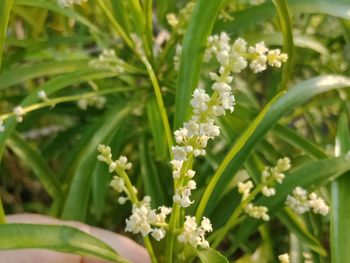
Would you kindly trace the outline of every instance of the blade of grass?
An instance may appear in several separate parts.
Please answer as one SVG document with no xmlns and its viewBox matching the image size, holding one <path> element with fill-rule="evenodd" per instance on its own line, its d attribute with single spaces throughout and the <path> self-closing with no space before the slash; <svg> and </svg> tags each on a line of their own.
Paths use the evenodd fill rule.
<svg viewBox="0 0 350 263">
<path fill-rule="evenodd" d="M 350 257 L 350 251 L 348 246 L 350 243 L 350 216 L 349 218 L 350 210 L 350 197 L 349 193 L 350 185 L 350 173 L 348 172 L 340 177 L 331 184 L 331 228 L 330 226 L 331 234 L 331 257 L 332 263 L 337 263 L 346 262 Z M 348 116 L 345 111 L 340 116 L 338 124 L 338 128 L 336 140 L 336 155 L 338 156 L 346 154 L 350 151 L 350 136 Z"/>
<path fill-rule="evenodd" d="M 246 130 L 237 141 L 226 156 L 209 183 L 199 205 L 196 215 L 197 219 L 201 218 L 206 208 L 208 213 L 210 213 L 220 198 L 225 188 L 229 182 L 249 155 L 251 150 L 277 122 L 283 115 L 314 96 L 327 91 L 338 88 L 342 88 L 350 86 L 350 79 L 345 77 L 334 75 L 327 75 L 314 78 L 300 83 L 296 85 L 283 96 L 278 99 L 266 112 L 260 113 L 253 123 Z"/>
<path fill-rule="evenodd" d="M 280 27 L 283 35 L 283 49 L 288 55 L 288 59 L 286 63 L 284 63 L 282 73 L 282 79 L 280 85 L 279 90 L 286 90 L 287 88 L 289 78 L 292 76 L 293 64 L 294 43 L 291 23 L 289 14 L 288 9 L 288 5 L 286 0 L 271 0 L 275 6 L 276 10 L 279 20 Z"/>
<path fill-rule="evenodd" d="M 13 0 L 0 0 L 0 71 L 1 73 L 2 56 L 3 54 L 4 44 L 6 36 L 8 22 L 13 3 Z M 5 223 L 6 221 L 5 214 L 0 195 L 0 224 Z"/>
<path fill-rule="evenodd" d="M 25 224 L 6 224 L 0 225 L 0 250 L 34 248 L 47 249 L 55 251 L 76 254 L 84 256 L 91 256 L 114 262 L 129 262 L 120 256 L 108 245 L 96 238 L 76 228 L 60 225 L 47 225 Z"/>
<path fill-rule="evenodd" d="M 44 76 L 48 76 L 53 75 L 67 73 L 83 69 L 85 68 L 88 69 L 88 60 L 68 60 L 70 61 L 64 60 L 66 61 L 52 61 L 40 63 L 40 64 L 16 67 L 15 67 L 3 72 L 0 76 L 0 90 L 2 90 L 21 83 L 28 80 Z"/>
<path fill-rule="evenodd" d="M 1 0 L 0 3 L 0 73 L 1 71 L 2 57 L 3 53 L 4 45 L 6 37 L 7 28 L 11 10 L 12 9 L 13 1 L 14 0 Z"/>
<path fill-rule="evenodd" d="M 216 19 L 217 15 L 225 0 L 214 0 L 216 1 L 198 0 L 196 4 L 186 32 L 184 38 L 182 48 L 181 60 L 177 82 L 176 91 L 175 111 L 174 122 L 174 128 L 176 129 L 189 117 L 190 111 L 189 101 L 194 89 L 197 87 L 200 76 L 202 61 L 207 39 L 211 32 Z"/>
</svg>

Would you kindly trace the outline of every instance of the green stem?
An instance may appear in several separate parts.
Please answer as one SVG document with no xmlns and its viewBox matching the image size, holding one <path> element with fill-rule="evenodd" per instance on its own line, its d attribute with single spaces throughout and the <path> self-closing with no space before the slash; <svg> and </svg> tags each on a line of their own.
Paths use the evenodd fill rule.
<svg viewBox="0 0 350 263">
<path fill-rule="evenodd" d="M 145 246 L 148 252 L 151 259 L 151 262 L 153 263 L 157 263 L 158 261 L 155 255 L 152 245 L 148 236 L 147 236 L 143 238 Z"/>
<path fill-rule="evenodd" d="M 175 203 L 173 203 L 172 211 L 171 216 L 169 222 L 169 229 L 168 229 L 166 241 L 165 262 L 170 263 L 174 262 L 173 261 L 173 255 L 175 236 L 176 224 L 178 220 L 180 213 L 180 207 Z"/>
<path fill-rule="evenodd" d="M 2 203 L 1 196 L 0 198 L 0 224 L 4 224 L 6 223 L 6 219 L 5 214 Z"/>
<path fill-rule="evenodd" d="M 139 88 L 118 87 L 120 88 L 114 88 L 106 90 L 91 92 L 83 94 L 78 95 L 66 96 L 52 99 L 48 99 L 40 103 L 37 103 L 24 108 L 23 107 L 23 111 L 25 114 L 30 112 L 36 110 L 47 107 L 51 107 L 57 104 L 73 101 L 76 101 L 82 99 L 86 99 L 100 95 L 104 95 L 119 92 L 133 91 Z M 1 115 L 2 120 L 5 120 L 16 115 L 13 113 L 9 113 L 7 114 Z"/>
<path fill-rule="evenodd" d="M 181 209 L 178 204 L 174 202 L 172 207 L 172 211 L 171 216 L 169 222 L 169 228 L 168 235 L 166 241 L 166 262 L 173 262 L 173 252 L 175 237 L 176 223 L 177 225 L 180 221 L 179 219 L 181 215 L 180 211 Z M 186 176 L 186 172 L 190 169 L 192 165 L 193 155 L 191 154 L 186 161 L 184 161 L 181 171 L 180 178 L 176 180 L 175 178 L 174 182 L 174 190 L 182 188 Z"/>
<path fill-rule="evenodd" d="M 166 111 L 163 99 L 161 94 L 161 90 L 155 74 L 152 67 L 146 57 L 142 56 L 141 59 L 144 64 L 146 68 L 153 86 L 158 106 L 163 124 L 165 130 L 165 134 L 169 150 L 169 152 L 171 159 L 173 158 L 173 154 L 171 148 L 172 150 L 173 142 L 172 135 L 169 122 Z"/>
</svg>

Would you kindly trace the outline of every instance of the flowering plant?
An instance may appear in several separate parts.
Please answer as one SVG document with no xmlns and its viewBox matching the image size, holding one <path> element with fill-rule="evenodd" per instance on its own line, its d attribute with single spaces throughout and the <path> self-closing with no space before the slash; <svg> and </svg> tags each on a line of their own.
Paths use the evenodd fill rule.
<svg viewBox="0 0 350 263">
<path fill-rule="evenodd" d="M 0 120 L 0 153 L 6 159 L 18 159 L 35 174 L 43 187 L 52 199 L 50 209 L 43 207 L 38 211 L 68 220 L 79 221 L 114 229 L 137 240 L 147 250 L 150 262 L 298 262 L 302 257 L 306 263 L 329 259 L 326 241 L 330 232 L 332 261 L 341 263 L 347 255 L 337 248 L 350 234 L 343 226 L 346 220 L 345 212 L 350 210 L 345 189 L 350 183 L 343 175 L 350 170 L 349 155 L 348 92 L 341 89 L 350 86 L 350 79 L 341 75 L 322 75 L 336 58 L 328 55 L 327 47 L 308 36 L 307 32 L 318 29 L 321 25 L 296 24 L 293 32 L 292 24 L 303 4 L 278 0 L 267 3 L 260 1 L 238 1 L 236 5 L 225 1 L 160 1 L 46 0 L 14 0 L 2 5 L 5 19 L 0 25 L 7 34 L 3 71 L 0 75 L 0 88 L 10 99 L 3 104 Z M 58 237 L 66 230 L 18 225 L 16 231 L 8 224 L 0 225 L 0 250 L 28 247 L 44 248 L 99 257 L 103 259 L 119 262 L 127 261 L 103 242 L 80 232 L 68 231 L 82 240 L 82 247 Z M 26 46 L 29 55 L 23 55 L 27 66 L 16 60 L 20 46 L 47 36 L 48 44 L 33 50 Z M 25 245 L 12 242 L 14 234 L 32 235 L 35 229 L 42 229 L 49 237 L 34 235 Z M 27 10 L 41 15 L 42 23 L 33 21 L 26 16 Z M 335 70 L 340 74 L 347 72 L 347 61 L 337 58 L 343 65 Z M 6 223 L 2 202 L 0 202 L 0 223 Z M 263 11 L 275 16 L 274 20 L 266 20 Z M 329 94 L 336 88 L 339 96 L 334 100 Z M 50 22 L 53 32 L 46 28 L 44 22 Z M 345 45 L 341 40 L 332 38 L 337 45 Z M 4 50 L 0 38 L 0 58 Z M 4 199 L 5 210 L 9 209 L 9 202 Z M 323 106 L 326 100 L 335 104 Z M 310 14 L 310 20 L 319 17 Z M 319 67 L 310 67 L 318 62 Z"/>
</svg>

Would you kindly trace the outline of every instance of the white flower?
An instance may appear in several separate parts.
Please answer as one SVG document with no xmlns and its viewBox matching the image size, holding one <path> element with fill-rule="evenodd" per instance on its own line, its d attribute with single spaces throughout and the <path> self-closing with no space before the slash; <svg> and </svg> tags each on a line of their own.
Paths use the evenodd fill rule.
<svg viewBox="0 0 350 263">
<path fill-rule="evenodd" d="M 279 255 L 278 258 L 280 262 L 281 263 L 288 263 L 290 262 L 290 258 L 288 254 L 286 253 Z"/>
<path fill-rule="evenodd" d="M 286 62 L 288 58 L 287 54 L 281 53 L 282 52 L 278 49 L 274 49 L 276 50 L 272 50 L 268 51 L 267 57 L 267 61 L 270 66 L 277 67 L 281 67 L 282 63 L 282 62 Z"/>
<path fill-rule="evenodd" d="M 248 198 L 250 194 L 251 189 L 254 187 L 253 182 L 250 180 L 246 181 L 245 183 L 239 182 L 237 186 L 238 188 L 238 192 L 242 194 L 242 200 L 244 200 Z"/>
<path fill-rule="evenodd" d="M 117 176 L 113 176 L 113 178 L 110 183 L 110 186 L 114 189 L 119 193 L 123 192 L 125 187 L 124 179 L 120 178 L 122 177 Z"/>
<path fill-rule="evenodd" d="M 18 121 L 19 123 L 23 121 L 23 116 L 25 113 L 24 109 L 20 106 L 16 106 L 13 110 L 13 112 L 16 116 L 17 123 Z"/>
<path fill-rule="evenodd" d="M 131 169 L 132 165 L 132 163 L 128 162 L 128 159 L 124 156 L 120 156 L 118 160 L 115 161 L 116 167 L 116 169 L 125 170 L 123 171 Z"/>
<path fill-rule="evenodd" d="M 159 241 L 165 237 L 165 230 L 161 228 L 157 228 L 153 230 L 151 234 L 153 238 L 157 240 L 158 241 Z"/>
<path fill-rule="evenodd" d="M 270 188 L 266 186 L 264 188 L 263 186 L 262 193 L 262 194 L 268 197 L 272 196 L 276 194 L 276 190 L 274 188 Z"/>
<path fill-rule="evenodd" d="M 193 178 L 196 172 L 192 170 L 187 170 L 186 175 L 188 178 Z"/>
<path fill-rule="evenodd" d="M 174 132 L 176 143 L 181 144 L 185 142 L 187 138 L 188 134 L 188 130 L 185 128 L 181 128 L 179 129 Z"/>
<path fill-rule="evenodd" d="M 198 88 L 194 90 L 193 97 L 190 101 L 190 103 L 193 108 L 194 113 L 198 114 L 201 113 L 206 112 L 208 108 L 207 103 L 210 99 L 209 95 L 207 94 L 206 93 L 204 89 Z"/>
<path fill-rule="evenodd" d="M 212 225 L 209 219 L 205 217 L 204 216 L 201 223 L 201 227 L 202 227 L 204 231 L 208 232 L 212 232 L 213 231 L 212 226 Z"/>
<path fill-rule="evenodd" d="M 172 160 L 170 163 L 172 164 L 173 168 L 173 169 L 178 170 L 180 170 L 182 168 L 183 162 L 183 161 L 176 160 Z"/>
<path fill-rule="evenodd" d="M 308 203 L 313 212 L 316 213 L 320 214 L 324 216 L 328 214 L 329 212 L 329 207 L 325 202 L 325 200 L 320 197 L 318 197 L 316 193 L 313 193 L 309 194 L 309 199 Z"/>
<path fill-rule="evenodd" d="M 246 206 L 245 210 L 245 214 L 246 213 L 250 216 L 257 219 L 261 219 L 265 221 L 269 221 L 270 218 L 268 214 L 267 215 L 268 209 L 268 208 L 264 206 L 255 206 L 251 203 L 250 203 Z"/>
<path fill-rule="evenodd" d="M 307 191 L 304 189 L 300 187 L 297 187 L 293 190 L 292 195 L 288 195 L 286 201 L 286 205 L 288 206 L 296 212 L 300 214 L 302 214 L 310 210 L 309 203 L 308 205 Z"/>
<path fill-rule="evenodd" d="M 187 154 L 187 152 L 185 148 L 186 147 L 178 146 L 172 146 L 172 151 L 174 156 L 174 160 L 180 161 L 184 161 L 188 158 L 186 158 Z"/>
<path fill-rule="evenodd" d="M 44 90 L 40 90 L 39 92 L 38 90 L 38 98 L 43 100 L 47 100 L 47 95 L 45 91 Z"/>
<path fill-rule="evenodd" d="M 118 198 L 118 203 L 121 205 L 125 204 L 127 200 L 130 200 L 128 198 L 121 196 Z"/>
<path fill-rule="evenodd" d="M 205 239 L 205 234 L 206 232 L 210 232 L 212 231 L 212 227 L 210 222 L 208 218 L 203 217 L 201 224 L 198 228 L 198 226 L 196 222 L 196 217 L 186 216 L 182 233 L 178 236 L 178 241 L 181 243 L 188 243 L 195 247 L 199 246 L 203 248 L 208 248 L 209 244 Z"/>
<path fill-rule="evenodd" d="M 152 228 L 152 225 L 165 224 L 165 219 L 167 215 L 171 213 L 171 208 L 163 207 L 159 207 L 160 213 L 157 215 L 156 210 L 152 209 L 150 205 L 151 199 L 149 196 L 145 196 L 143 200 L 137 205 L 133 203 L 132 213 L 130 217 L 126 221 L 126 227 L 125 231 L 134 233 L 135 234 L 140 233 L 144 236 L 148 235 L 149 233 L 158 241 L 165 237 L 165 230 L 162 228 Z"/>
</svg>

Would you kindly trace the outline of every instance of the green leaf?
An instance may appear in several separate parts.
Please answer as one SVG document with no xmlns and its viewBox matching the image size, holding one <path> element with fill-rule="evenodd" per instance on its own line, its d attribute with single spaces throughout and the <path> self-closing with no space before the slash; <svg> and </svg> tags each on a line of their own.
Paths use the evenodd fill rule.
<svg viewBox="0 0 350 263">
<path fill-rule="evenodd" d="M 53 225 L 20 224 L 19 224 L 6 224 L 0 225 L 0 250 L 35 248 L 54 250 L 54 251 L 70 253 L 85 256 L 91 256 L 110 261 L 117 262 L 129 262 L 122 258 L 110 247 L 103 242 L 92 236 L 78 229 L 69 226 Z"/>
<path fill-rule="evenodd" d="M 345 156 L 340 158 L 326 159 L 322 160 L 312 161 L 286 174 L 286 178 L 282 184 L 276 186 L 276 196 L 272 197 L 261 197 L 256 200 L 256 205 L 262 205 L 268 207 L 269 215 L 272 217 L 279 211 L 284 208 L 287 195 L 291 193 L 295 187 L 299 186 L 303 188 L 312 190 L 328 183 L 350 170 L 350 163 Z M 256 231 L 259 225 L 263 223 L 263 220 L 258 220 L 247 217 L 239 226 L 235 233 L 234 246 L 237 248 L 239 244 L 247 239 L 250 235 Z"/>
<path fill-rule="evenodd" d="M 11 149 L 21 160 L 27 166 L 31 168 L 31 169 L 38 178 L 45 189 L 52 197 L 56 201 L 63 200 L 63 192 L 59 181 L 39 152 L 18 134 L 14 131 L 7 142 L 7 144 Z"/>
<path fill-rule="evenodd" d="M 328 157 L 327 154 L 316 145 L 309 140 L 306 139 L 302 137 L 297 133 L 291 129 L 278 124 L 273 130 L 273 133 L 281 139 L 293 146 L 304 151 L 307 155 L 314 159 L 323 159 Z"/>
<path fill-rule="evenodd" d="M 220 199 L 225 189 L 232 177 L 239 169 L 249 155 L 252 149 L 266 134 L 269 130 L 275 126 L 277 122 L 283 115 L 292 110 L 297 106 L 303 103 L 309 99 L 321 93 L 329 91 L 333 89 L 342 88 L 350 86 L 350 79 L 345 77 L 333 75 L 327 75 L 314 78 L 300 83 L 289 89 L 287 93 L 276 101 L 273 104 L 263 116 L 259 115 L 251 125 L 250 125 L 233 146 L 226 156 L 224 160 L 217 170 L 218 175 L 213 177 L 209 183 L 207 190 L 204 194 L 199 207 L 202 211 L 197 210 L 197 216 L 201 217 L 202 212 L 204 212 L 204 204 L 207 203 L 206 208 L 207 213 L 210 213 Z M 209 202 L 205 199 L 209 197 Z M 263 120 L 259 120 L 262 116 Z"/>
<path fill-rule="evenodd" d="M 92 31 L 96 33 L 99 33 L 100 31 L 95 25 L 75 11 L 73 9 L 69 8 L 65 8 L 51 2 L 43 0 L 15 0 L 14 3 L 16 5 L 20 5 L 33 7 L 42 8 L 49 10 L 76 20 L 81 23 L 88 27 Z"/>
<path fill-rule="evenodd" d="M 97 120 L 97 128 L 92 135 L 89 140 L 79 152 L 75 158 L 72 167 L 74 167 L 74 174 L 71 182 L 69 188 L 62 213 L 62 219 L 84 221 L 86 216 L 89 200 L 90 189 L 92 180 L 92 172 L 94 167 L 97 162 L 97 146 L 103 143 L 107 143 L 114 133 L 122 127 L 124 119 L 130 112 L 133 106 L 131 102 L 127 107 L 123 107 L 123 104 L 118 104 L 107 112 L 104 117 Z"/>
<path fill-rule="evenodd" d="M 340 177 L 331 184 L 331 228 L 330 226 L 331 234 L 331 255 L 332 263 L 337 263 L 346 262 L 350 257 L 350 252 L 349 248 L 350 240 L 350 199 L 349 191 L 350 187 L 350 171 Z M 336 141 L 336 155 L 339 156 L 350 151 L 350 136 L 348 116 L 345 111 L 340 116 L 338 126 Z"/>
<path fill-rule="evenodd" d="M 268 1 L 267 3 L 254 7 L 243 10 L 232 14 L 235 20 L 224 23 L 219 22 L 215 25 L 214 32 L 219 32 L 223 31 L 232 32 L 239 32 L 264 20 L 270 19 L 276 17 L 276 12 L 272 3 Z M 345 19 L 350 19 L 350 3 L 347 1 L 340 1 L 318 0 L 294 0 L 288 2 L 289 9 L 292 14 L 297 14 L 301 13 L 308 14 L 318 13 L 337 17 Z"/>
<path fill-rule="evenodd" d="M 0 76 L 0 90 L 11 87 L 11 86 L 16 85 L 28 80 L 44 76 L 49 76 L 51 75 L 67 73 L 76 71 L 85 67 L 87 70 L 88 66 L 87 60 L 72 60 L 70 61 L 52 61 L 40 63 L 40 64 L 15 67 L 3 72 Z"/>
<path fill-rule="evenodd" d="M 294 47 L 294 43 L 291 23 L 288 8 L 287 0 L 271 0 L 275 6 L 276 10 L 279 20 L 280 27 L 283 35 L 283 47 L 284 51 L 288 54 L 288 58 L 287 62 L 283 65 L 282 78 L 280 85 L 280 90 L 287 90 L 288 80 L 291 76 L 293 63 Z"/>
<path fill-rule="evenodd" d="M 177 83 L 176 91 L 175 114 L 174 125 L 177 129 L 186 119 L 190 113 L 190 106 L 189 101 L 194 89 L 197 87 L 200 76 L 202 62 L 203 56 L 207 41 L 207 38 L 211 32 L 218 13 L 225 0 L 214 0 L 216 1 L 198 0 L 196 4 L 184 38 L 182 47 L 181 61 Z"/>
<path fill-rule="evenodd" d="M 196 248 L 196 253 L 197 255 L 200 259 L 202 263 L 227 263 L 229 262 L 227 258 L 222 255 L 221 253 L 214 249 L 210 248 L 202 250 L 197 250 Z"/>
<path fill-rule="evenodd" d="M 1 73 L 1 68 L 3 51 L 6 35 L 8 22 L 9 18 L 13 3 L 13 0 L 0 0 L 0 71 Z"/>
</svg>

